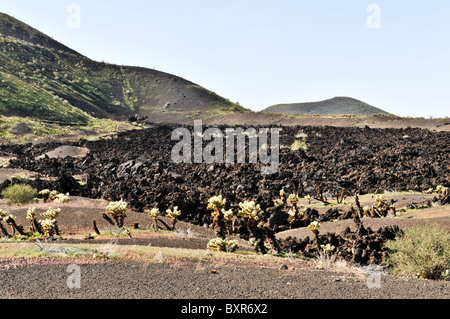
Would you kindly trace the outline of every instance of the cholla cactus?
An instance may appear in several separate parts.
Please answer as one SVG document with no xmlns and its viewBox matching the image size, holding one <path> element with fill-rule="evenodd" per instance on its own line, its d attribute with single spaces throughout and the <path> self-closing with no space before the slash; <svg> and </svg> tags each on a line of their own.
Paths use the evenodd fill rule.
<svg viewBox="0 0 450 319">
<path fill-rule="evenodd" d="M 41 216 L 46 219 L 39 221 L 39 223 L 41 226 L 44 236 L 49 237 L 53 236 L 54 234 L 59 235 L 59 231 L 58 226 L 56 221 L 56 217 L 61 213 L 61 209 L 59 208 L 56 209 L 50 208 L 45 212 L 40 214 L 42 215 Z"/>
<path fill-rule="evenodd" d="M 175 206 L 173 210 L 169 209 L 166 210 L 167 215 L 166 216 L 166 217 L 171 218 L 176 218 L 180 216 L 181 215 L 181 211 L 178 210 L 178 206 Z"/>
<path fill-rule="evenodd" d="M 297 211 L 293 208 L 288 211 L 288 216 L 289 214 L 288 220 L 291 224 L 292 223 L 296 220 L 297 216 Z"/>
<path fill-rule="evenodd" d="M 319 222 L 315 221 L 316 222 L 312 222 L 308 227 L 312 230 L 311 231 L 315 232 L 319 230 L 321 225 L 320 224 Z"/>
<path fill-rule="evenodd" d="M 26 218 L 28 221 L 30 223 L 32 232 L 42 232 L 39 226 L 39 224 L 36 220 L 37 215 L 36 217 L 35 207 L 31 208 L 30 208 L 27 210 L 27 214 Z"/>
<path fill-rule="evenodd" d="M 259 203 L 258 205 L 253 201 L 246 201 L 242 203 L 239 203 L 239 207 L 242 209 L 238 212 L 238 216 L 248 219 L 250 221 L 252 221 L 256 222 L 257 221 L 261 218 L 263 213 L 261 209 Z"/>
<path fill-rule="evenodd" d="M 69 196 L 65 194 L 60 193 L 58 194 L 57 194 L 54 200 L 55 203 L 65 203 L 70 201 L 71 200 Z"/>
<path fill-rule="evenodd" d="M 10 214 L 2 209 L 0 209 L 0 221 L 4 219 L 3 218 L 9 215 Z"/>
<path fill-rule="evenodd" d="M 307 200 L 309 206 L 311 203 L 312 197 L 310 195 L 306 195 L 308 196 L 305 196 L 306 201 Z"/>
<path fill-rule="evenodd" d="M 305 214 L 304 211 L 300 210 L 299 211 L 297 207 L 292 207 L 288 212 L 288 220 L 291 224 L 295 222 L 298 219 L 304 217 Z"/>
<path fill-rule="evenodd" d="M 149 214 L 151 218 L 152 218 L 154 222 L 154 226 L 157 231 L 159 229 L 158 222 L 158 218 L 161 214 L 159 208 L 154 208 L 150 210 Z"/>
<path fill-rule="evenodd" d="M 290 205 L 295 207 L 297 205 L 299 198 L 296 194 L 293 194 L 289 195 L 287 200 Z"/>
<path fill-rule="evenodd" d="M 41 214 L 42 217 L 46 219 L 53 220 L 55 220 L 57 216 L 61 213 L 61 209 L 60 208 L 54 209 L 50 207 L 46 212 L 42 213 Z"/>
<path fill-rule="evenodd" d="M 15 222 L 16 216 L 9 214 L 8 216 L 4 217 L 4 221 L 7 222 L 5 223 L 11 226 L 12 234 L 14 237 L 15 235 L 15 234 L 17 226 Z M 21 235 L 24 235 L 22 231 Z"/>
<path fill-rule="evenodd" d="M 35 207 L 31 208 L 30 207 L 27 211 L 27 214 L 26 219 L 31 222 L 32 221 L 36 219 Z"/>
<path fill-rule="evenodd" d="M 177 219 L 181 214 L 181 211 L 178 210 L 178 206 L 175 206 L 173 210 L 169 209 L 166 210 L 167 215 L 166 216 L 167 218 L 171 218 L 172 224 L 172 230 L 175 230 L 175 226 Z"/>
<path fill-rule="evenodd" d="M 296 194 L 292 194 L 288 197 L 287 201 L 291 208 L 287 213 L 288 215 L 288 220 L 292 225 L 298 218 L 302 218 L 304 215 L 304 213 L 303 212 L 299 210 L 298 204 L 299 198 Z"/>
<path fill-rule="evenodd" d="M 221 209 L 225 209 L 226 202 L 226 198 L 222 198 L 222 195 L 218 195 L 220 196 L 214 196 L 209 199 L 207 209 L 210 210 L 214 210 L 216 214 L 217 213 L 219 213 L 223 210 Z"/>
<path fill-rule="evenodd" d="M 158 209 L 160 208 L 155 208 L 151 209 L 150 213 L 149 213 L 152 218 L 158 218 L 161 214 L 160 210 Z"/>
<path fill-rule="evenodd" d="M 372 208 L 367 206 L 363 207 L 363 209 L 364 215 L 370 217 L 371 215 Z"/>
<path fill-rule="evenodd" d="M 315 221 L 316 222 L 312 222 L 308 227 L 314 234 L 318 233 L 319 230 L 321 225 L 320 224 L 319 222 Z"/>
<path fill-rule="evenodd" d="M 342 204 L 346 196 L 345 195 L 346 188 L 343 188 L 341 192 L 342 193 L 336 192 L 335 191 L 335 195 L 337 203 L 338 204 Z"/>
<path fill-rule="evenodd" d="M 2 221 L 3 220 L 10 214 L 2 209 L 0 209 L 0 229 L 4 236 L 8 238 L 10 238 L 11 237 L 5 227 L 3 226 Z"/>
<path fill-rule="evenodd" d="M 125 216 L 126 214 L 126 210 L 129 208 L 128 203 L 122 200 L 115 202 L 110 202 L 106 209 L 108 214 L 112 216 L 112 217 L 117 216 Z"/>
<path fill-rule="evenodd" d="M 250 232 L 251 239 L 250 240 L 254 243 L 255 249 L 263 254 L 265 254 L 270 250 L 269 247 L 273 247 L 280 253 L 280 247 L 277 242 L 274 231 L 270 227 L 268 223 L 266 223 L 262 220 L 263 216 L 263 212 L 260 207 L 260 205 L 258 205 L 253 201 L 250 202 L 246 201 L 239 204 L 241 209 L 237 215 L 244 218 L 247 220 L 247 226 Z M 266 240 L 270 242 L 271 245 L 266 244 Z"/>
<path fill-rule="evenodd" d="M 50 192 L 52 192 L 48 189 L 43 189 L 45 190 L 41 190 L 38 194 L 42 196 L 44 200 L 44 202 L 47 202 L 49 200 Z"/>
<path fill-rule="evenodd" d="M 325 254 L 327 254 L 327 255 L 333 252 L 334 250 L 335 252 L 336 247 L 330 244 L 325 244 L 327 245 L 321 245 L 321 247 Z"/>
<path fill-rule="evenodd" d="M 237 240 L 232 240 L 220 238 L 216 238 L 211 240 L 210 241 L 207 245 L 207 248 L 214 251 L 227 252 L 233 252 L 237 250 L 239 244 Z"/>
<path fill-rule="evenodd" d="M 308 148 L 308 146 L 306 142 L 304 141 L 295 140 L 293 144 L 290 147 L 291 150 L 293 151 L 297 151 L 301 149 L 305 150 L 305 152 Z"/>
<path fill-rule="evenodd" d="M 449 191 L 448 187 L 444 187 L 443 185 L 439 185 L 436 187 L 436 191 L 438 195 L 444 195 L 442 196 L 448 195 L 448 189 Z"/>
<path fill-rule="evenodd" d="M 282 189 L 282 191 L 281 189 L 279 193 L 281 200 L 282 201 L 278 204 L 283 205 L 285 204 L 287 200 L 286 195 L 286 193 L 284 189 Z"/>
<path fill-rule="evenodd" d="M 209 199 L 207 209 L 212 211 L 213 221 L 211 226 L 214 230 L 217 237 L 224 239 L 225 237 L 225 233 L 227 230 L 230 235 L 230 230 L 229 223 L 233 217 L 233 213 L 232 210 L 225 210 L 226 202 L 226 198 L 223 198 L 221 194 L 217 196 L 214 196 Z"/>
<path fill-rule="evenodd" d="M 70 201 L 70 197 L 68 195 L 57 192 L 59 191 L 54 190 L 50 191 L 49 189 L 45 189 L 41 191 L 38 194 L 42 196 L 45 202 L 53 201 L 57 203 L 64 203 Z"/>
<path fill-rule="evenodd" d="M 110 202 L 106 209 L 106 214 L 107 214 L 114 218 L 118 227 L 121 228 L 123 227 L 124 218 L 126 217 L 126 212 L 129 207 L 128 203 L 122 200 L 115 202 Z"/>
<path fill-rule="evenodd" d="M 54 236 L 52 235 L 56 233 L 56 220 L 54 219 L 44 219 L 46 220 L 41 220 L 40 223 L 43 230 L 44 234 L 47 238 L 48 237 Z"/>
<path fill-rule="evenodd" d="M 229 210 L 222 209 L 222 211 L 223 217 L 225 222 L 227 222 L 231 221 L 234 215 L 233 211 L 231 209 Z"/>
<path fill-rule="evenodd" d="M 379 217 L 384 217 L 388 215 L 390 211 L 394 214 L 396 213 L 396 209 L 394 204 L 387 201 L 384 195 L 378 195 L 377 194 L 375 203 L 372 207 L 372 209 L 371 216 L 374 217 L 376 213 Z"/>
<path fill-rule="evenodd" d="M 49 199 L 52 201 L 56 200 L 58 198 L 59 192 L 55 190 L 52 190 L 49 194 Z"/>
<path fill-rule="evenodd" d="M 0 230 L 3 234 L 5 237 L 9 238 L 11 237 L 5 227 L 3 226 L 2 221 L 7 215 L 8 217 L 8 212 L 4 211 L 5 210 L 0 209 Z"/>
<path fill-rule="evenodd" d="M 317 245 L 319 250 L 320 250 L 320 245 L 319 232 L 320 226 L 321 226 L 319 222 L 315 221 L 316 222 L 313 222 L 308 226 L 312 232 L 316 240 Z"/>
</svg>

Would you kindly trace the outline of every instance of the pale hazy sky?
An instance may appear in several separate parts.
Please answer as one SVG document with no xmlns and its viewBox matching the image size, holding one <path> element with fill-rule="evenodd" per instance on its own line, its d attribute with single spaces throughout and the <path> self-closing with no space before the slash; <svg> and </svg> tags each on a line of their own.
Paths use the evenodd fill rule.
<svg viewBox="0 0 450 319">
<path fill-rule="evenodd" d="M 21 20 L 90 58 L 99 61 L 152 68 L 183 77 L 257 112 L 273 104 L 316 101 L 339 96 L 350 96 L 398 115 L 407 116 L 442 117 L 450 115 L 450 0 L 417 1 L 395 0 L 273 0 L 163 0 L 159 1 L 137 0 L 118 1 L 114 0 L 0 0 L 0 10 Z"/>
</svg>

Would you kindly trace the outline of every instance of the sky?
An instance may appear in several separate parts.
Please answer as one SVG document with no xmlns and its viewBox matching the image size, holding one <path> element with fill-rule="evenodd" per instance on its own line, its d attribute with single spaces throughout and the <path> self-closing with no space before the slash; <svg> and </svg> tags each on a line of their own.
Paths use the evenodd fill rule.
<svg viewBox="0 0 450 319">
<path fill-rule="evenodd" d="M 400 116 L 423 117 L 445 117 L 450 115 L 450 0 L 421 1 L 389 0 L 164 0 L 157 1 L 150 0 L 0 0 L 0 11 L 21 20 L 91 59 L 115 64 L 146 67 L 180 76 L 256 112 L 275 104 L 319 101 L 338 96 L 352 97 Z"/>
</svg>

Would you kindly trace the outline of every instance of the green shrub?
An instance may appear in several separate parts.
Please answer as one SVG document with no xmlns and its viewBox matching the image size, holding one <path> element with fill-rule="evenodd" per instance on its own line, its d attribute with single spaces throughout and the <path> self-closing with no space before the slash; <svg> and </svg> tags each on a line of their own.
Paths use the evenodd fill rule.
<svg viewBox="0 0 450 319">
<path fill-rule="evenodd" d="M 8 205 L 15 204 L 26 204 L 34 202 L 35 198 L 37 197 L 38 193 L 36 189 L 28 185 L 24 184 L 15 184 L 4 189 L 1 194 L 3 198 L 7 201 Z"/>
<path fill-rule="evenodd" d="M 395 240 L 386 242 L 386 246 L 389 250 L 389 254 L 386 256 L 385 260 L 394 275 L 422 278 L 422 279 L 449 280 L 450 260 L 450 233 L 442 226 L 435 224 L 429 224 L 425 226 L 420 226 L 405 230 L 403 235 L 397 236 Z"/>
</svg>

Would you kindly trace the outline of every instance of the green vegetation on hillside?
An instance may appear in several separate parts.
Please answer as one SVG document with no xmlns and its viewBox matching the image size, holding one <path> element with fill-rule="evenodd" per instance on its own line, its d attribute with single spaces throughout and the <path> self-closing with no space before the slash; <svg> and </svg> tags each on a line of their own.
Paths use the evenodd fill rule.
<svg viewBox="0 0 450 319">
<path fill-rule="evenodd" d="M 0 13 L 0 115 L 26 117 L 63 122 L 87 124 L 94 118 L 122 118 L 136 113 L 150 116 L 156 114 L 170 113 L 170 116 L 184 116 L 188 113 L 199 112 L 199 117 L 209 114 L 224 114 L 248 111 L 240 106 L 182 78 L 159 71 L 136 67 L 121 66 L 93 61 L 66 47 L 16 19 Z"/>
<path fill-rule="evenodd" d="M 111 119 L 99 119 L 93 118 L 84 124 L 82 123 L 67 125 L 62 122 L 58 123 L 46 121 L 34 118 L 24 117 L 14 117 L 0 116 L 0 142 L 25 143 L 35 141 L 41 138 L 60 136 L 65 136 L 69 139 L 75 140 L 86 139 L 88 135 L 95 139 L 109 134 L 138 128 L 130 123 L 118 121 Z M 22 133 L 15 133 L 15 128 L 22 125 L 26 128 L 26 132 Z"/>
</svg>

